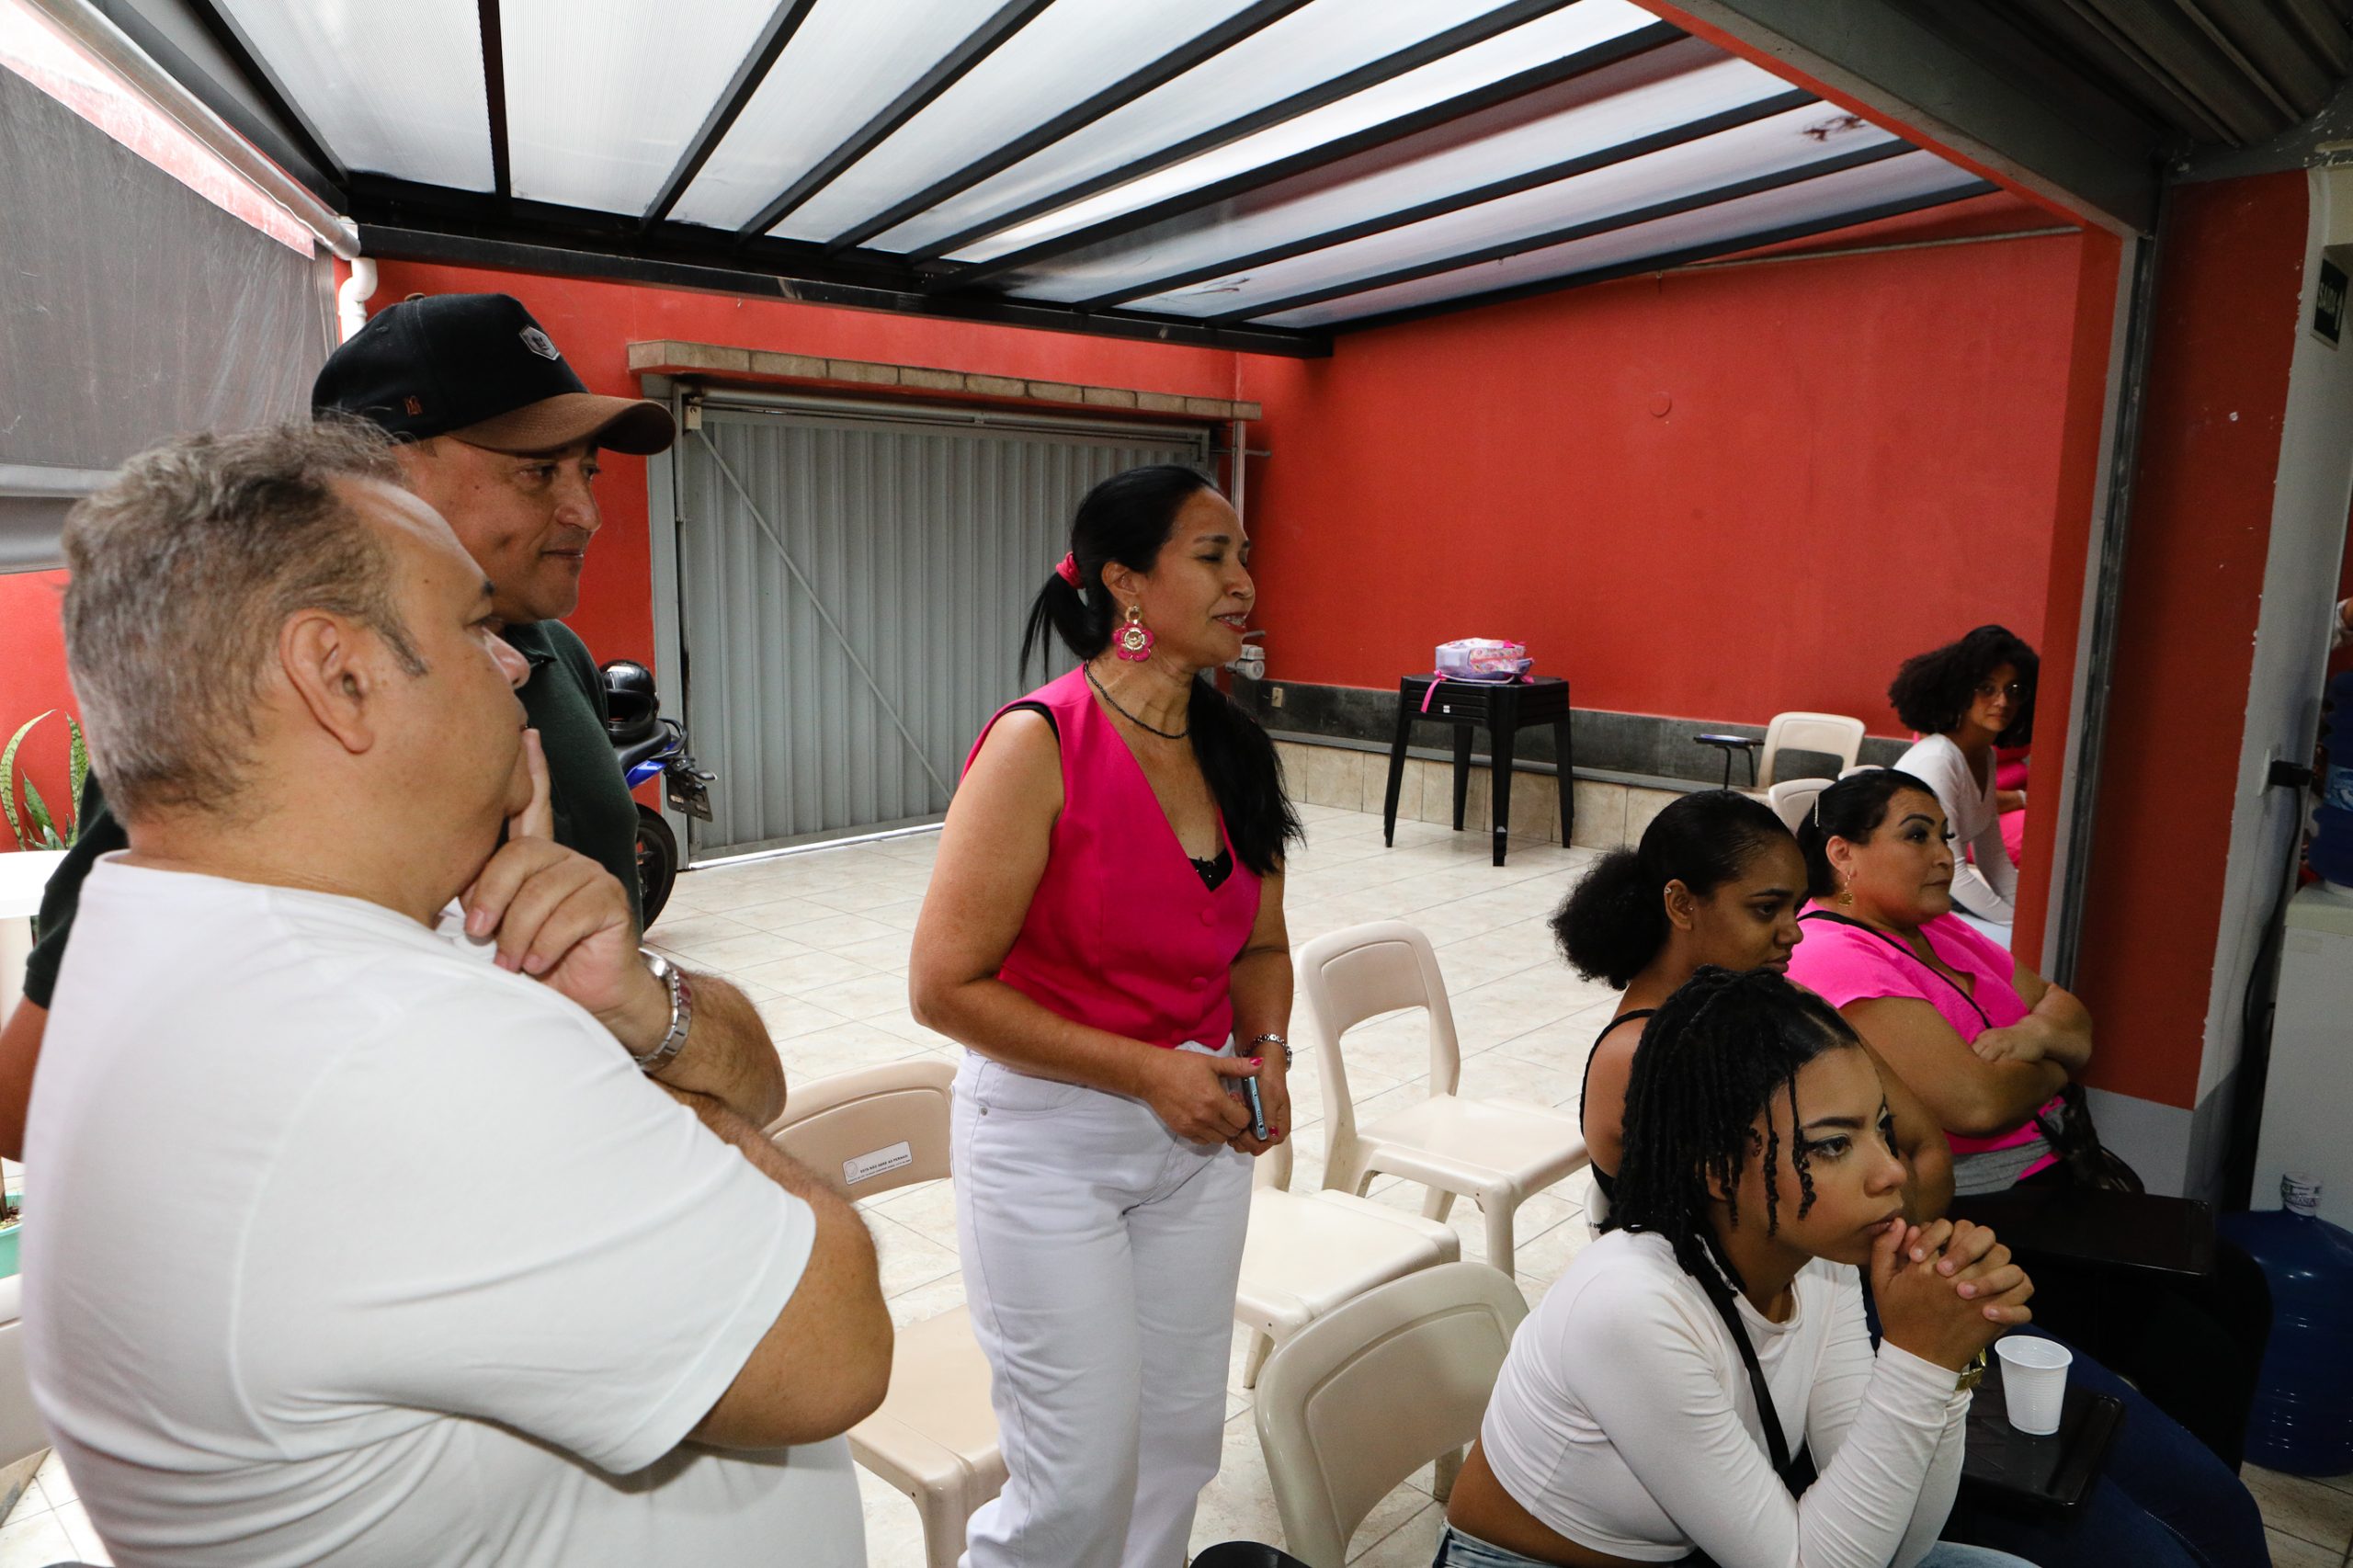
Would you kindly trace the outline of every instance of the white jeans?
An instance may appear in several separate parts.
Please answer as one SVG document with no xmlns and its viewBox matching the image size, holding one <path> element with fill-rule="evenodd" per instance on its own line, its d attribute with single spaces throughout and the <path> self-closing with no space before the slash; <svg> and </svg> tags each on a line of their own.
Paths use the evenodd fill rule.
<svg viewBox="0 0 2353 1568">
<path fill-rule="evenodd" d="M 1234 1149 L 1179 1140 L 1142 1101 L 1029 1076 L 969 1052 L 957 1079 L 952 1130 L 959 1235 L 971 1320 L 993 1371 L 993 1401 L 1009 1479 L 1002 1494 L 972 1517 L 965 1568 L 1182 1568 L 1199 1493 L 1219 1470 L 1236 1287 L 1248 1214 L 1252 1161 Z"/>
</svg>

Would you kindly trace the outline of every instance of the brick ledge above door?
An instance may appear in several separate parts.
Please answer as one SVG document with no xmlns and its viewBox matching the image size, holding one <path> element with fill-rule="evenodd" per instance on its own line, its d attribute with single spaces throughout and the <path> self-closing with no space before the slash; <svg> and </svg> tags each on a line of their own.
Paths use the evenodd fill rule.
<svg viewBox="0 0 2353 1568">
<path fill-rule="evenodd" d="M 1182 395 L 1135 389 L 1088 386 L 1016 377 L 671 340 L 648 340 L 628 344 L 628 364 L 633 373 L 723 378 L 746 383 L 800 385 L 976 399 L 994 403 L 1085 408 L 1194 420 L 1256 421 L 1263 415 L 1258 403 Z"/>
</svg>

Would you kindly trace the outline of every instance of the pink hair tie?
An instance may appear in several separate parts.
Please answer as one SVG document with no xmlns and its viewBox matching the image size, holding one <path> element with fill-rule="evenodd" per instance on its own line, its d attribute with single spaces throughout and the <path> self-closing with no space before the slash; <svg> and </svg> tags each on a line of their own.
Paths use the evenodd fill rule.
<svg viewBox="0 0 2353 1568">
<path fill-rule="evenodd" d="M 1080 572 L 1074 554 L 1067 552 L 1055 568 L 1055 573 L 1073 587 L 1077 588 L 1082 585 Z"/>
</svg>

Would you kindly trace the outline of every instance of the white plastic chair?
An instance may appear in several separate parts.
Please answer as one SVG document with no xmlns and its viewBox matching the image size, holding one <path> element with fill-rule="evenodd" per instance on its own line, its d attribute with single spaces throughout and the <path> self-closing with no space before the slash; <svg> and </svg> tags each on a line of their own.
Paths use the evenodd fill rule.
<svg viewBox="0 0 2353 1568">
<path fill-rule="evenodd" d="M 1326 1189 L 1301 1196 L 1289 1190 L 1293 1161 L 1288 1138 L 1257 1159 L 1250 1216 L 1234 1311 L 1235 1321 L 1255 1333 L 1243 1380 L 1252 1389 L 1269 1354 L 1320 1315 L 1378 1285 L 1416 1270 L 1460 1259 L 1460 1238 L 1450 1226 L 1351 1194 Z"/>
<path fill-rule="evenodd" d="M 1006 1475 L 990 1398 L 990 1371 L 962 1307 L 898 1330 L 888 1393 L 880 1408 L 847 1434 L 855 1460 L 913 1499 L 922 1518 L 929 1568 L 953 1568 L 962 1551 L 970 1515 L 1003 1489 Z M 941 1061 L 902 1062 L 835 1075 L 793 1087 L 786 1112 L 767 1130 L 773 1142 L 854 1200 L 949 1175 L 950 1108 L 955 1069 Z"/>
<path fill-rule="evenodd" d="M 1815 800 L 1832 780 L 1810 778 L 1789 780 L 1772 785 L 1766 792 L 1770 806 L 1793 834 L 1813 810 Z"/>
<path fill-rule="evenodd" d="M 1588 1164 L 1578 1119 L 1552 1108 L 1460 1096 L 1461 1053 L 1451 1012 L 1431 945 L 1420 931 L 1403 922 L 1363 924 L 1315 939 L 1301 949 L 1296 969 L 1323 1076 L 1328 1138 L 1324 1187 L 1361 1195 L 1378 1173 L 1394 1174 L 1428 1186 L 1425 1217 L 1443 1221 L 1456 1194 L 1475 1199 L 1484 1219 L 1488 1261 L 1507 1273 L 1514 1267 L 1514 1214 L 1526 1199 Z M 1347 1079 L 1341 1040 L 1349 1028 L 1377 1015 L 1413 1006 L 1427 1010 L 1431 1063 L 1428 1097 L 1358 1130 Z"/>
<path fill-rule="evenodd" d="M 1442 1501 L 1461 1451 L 1475 1437 L 1511 1339 L 1529 1309 L 1514 1280 L 1497 1269 L 1477 1263 L 1454 1263 L 1414 1273 L 1370 1291 L 1317 1320 L 1277 1351 L 1267 1366 L 1255 1403 L 1255 1417 L 1289 1551 L 1313 1568 L 1344 1568 L 1349 1538 L 1376 1504 L 1422 1466 L 1437 1460 Z"/>
<path fill-rule="evenodd" d="M 1855 767 L 1865 733 L 1864 722 L 1848 716 L 1804 711 L 1790 711 L 1776 714 L 1769 722 L 1762 745 L 1756 788 L 1768 790 L 1777 781 L 1778 754 L 1784 749 L 1826 754 L 1837 758 L 1840 770 Z"/>
</svg>

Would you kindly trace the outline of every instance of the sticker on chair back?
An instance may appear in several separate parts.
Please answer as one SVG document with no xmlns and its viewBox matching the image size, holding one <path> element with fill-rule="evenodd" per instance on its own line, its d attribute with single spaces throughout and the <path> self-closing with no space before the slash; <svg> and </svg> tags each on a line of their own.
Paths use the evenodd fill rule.
<svg viewBox="0 0 2353 1568">
<path fill-rule="evenodd" d="M 909 1142 L 901 1142 L 845 1161 L 842 1167 L 846 1185 L 853 1186 L 879 1176 L 911 1165 L 915 1162 Z"/>
</svg>

